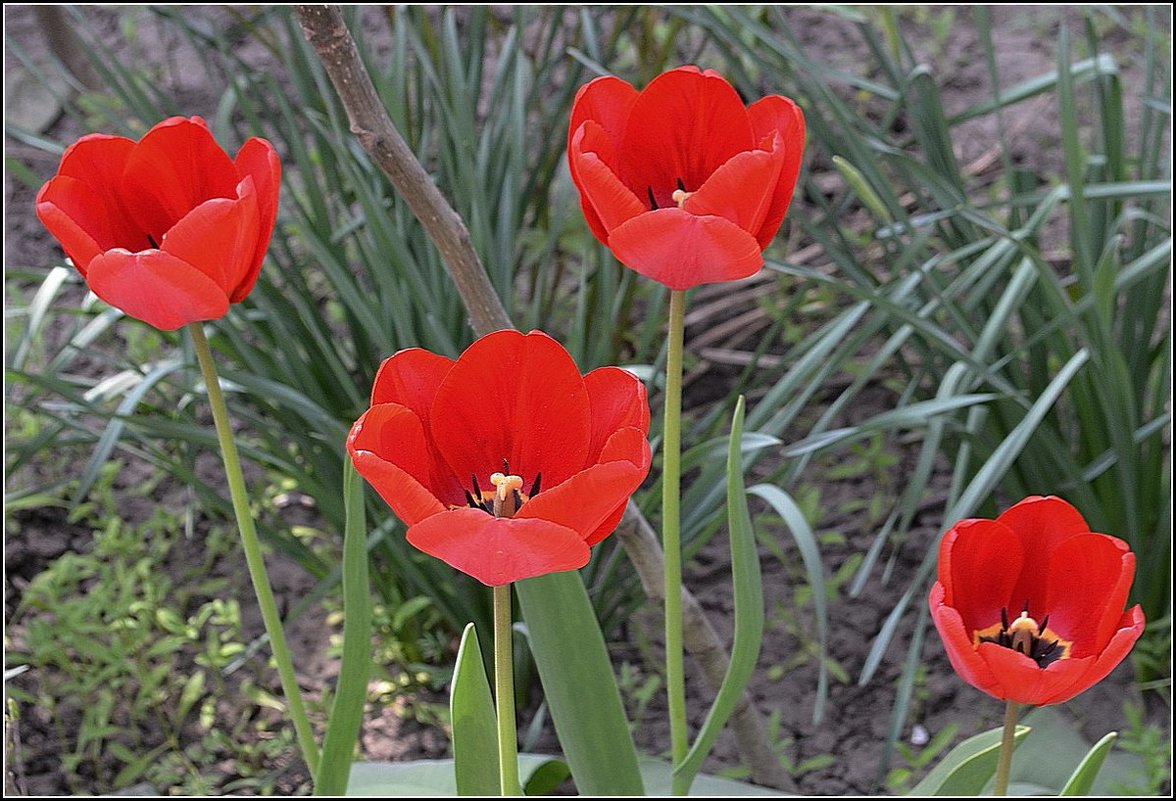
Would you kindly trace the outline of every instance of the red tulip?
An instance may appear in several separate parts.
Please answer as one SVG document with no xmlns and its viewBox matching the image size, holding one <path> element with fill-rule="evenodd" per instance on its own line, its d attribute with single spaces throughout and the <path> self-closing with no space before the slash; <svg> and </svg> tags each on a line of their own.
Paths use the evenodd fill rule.
<svg viewBox="0 0 1176 801">
<path fill-rule="evenodd" d="M 36 214 L 57 240 L 97 296 L 131 316 L 170 331 L 192 322 L 219 318 L 250 292 L 257 278 L 276 218 L 280 183 L 280 165 L 272 144 L 261 138 L 249 139 L 233 160 L 216 144 L 203 119 L 174 117 L 157 124 L 137 142 L 118 136 L 93 134 L 82 137 L 65 151 L 56 175 L 41 188 L 36 199 Z"/>
<path fill-rule="evenodd" d="M 1077 510 L 1060 498 L 1032 496 L 1005 511 L 995 520 L 973 519 L 960 521 L 944 535 L 939 551 L 938 578 L 929 595 L 930 610 L 954 669 L 969 684 L 999 699 L 1034 705 L 1056 704 L 1070 699 L 1104 678 L 1126 656 L 1146 624 L 1139 605 L 1123 612 L 1134 574 L 1135 560 L 1126 543 L 1106 534 L 1093 533 Z"/>
<path fill-rule="evenodd" d="M 455 361 L 418 348 L 400 351 L 381 364 L 372 392 L 372 405 L 352 427 L 347 446 L 356 467 L 406 525 L 408 542 L 489 586 L 582 567 L 589 560 L 589 548 L 614 531 L 629 496 L 644 479 L 650 466 L 649 411 L 642 383 L 619 368 L 603 367 L 582 376 L 565 348 L 543 333 L 504 330 L 480 338 Z"/>
<path fill-rule="evenodd" d="M 805 135 L 804 115 L 792 100 L 773 94 L 746 107 L 733 87 L 717 73 L 689 66 L 663 73 L 639 93 L 629 83 L 611 76 L 597 78 L 579 90 L 572 109 L 568 145 L 569 169 L 580 192 L 583 212 L 595 236 L 624 264 L 676 291 L 706 283 L 734 280 L 754 274 L 763 264 L 762 251 L 774 237 L 788 209 L 799 170 Z"/>
</svg>

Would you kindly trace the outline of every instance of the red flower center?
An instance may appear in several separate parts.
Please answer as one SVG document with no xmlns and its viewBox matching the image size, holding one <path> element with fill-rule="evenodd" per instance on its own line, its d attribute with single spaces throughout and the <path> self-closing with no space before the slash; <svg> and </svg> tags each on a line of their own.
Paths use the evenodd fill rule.
<svg viewBox="0 0 1176 801">
<path fill-rule="evenodd" d="M 465 490 L 467 505 L 471 508 L 479 509 L 496 517 L 512 518 L 521 506 L 540 491 L 541 473 L 537 474 L 529 492 L 525 493 L 521 491 L 525 484 L 521 476 L 510 473 L 504 458 L 504 472 L 492 473 L 489 480 L 494 489 L 482 491 L 476 475 L 470 475 L 473 491 Z"/>
<path fill-rule="evenodd" d="M 1049 614 L 1039 623 L 1029 615 L 1029 605 L 1027 600 L 1022 612 L 1010 625 L 1006 608 L 1002 606 L 1000 622 L 973 632 L 973 645 L 978 648 L 981 643 L 990 642 L 1016 651 L 1032 659 L 1039 667 L 1044 668 L 1056 660 L 1069 658 L 1072 642 L 1064 639 L 1048 627 Z"/>
</svg>

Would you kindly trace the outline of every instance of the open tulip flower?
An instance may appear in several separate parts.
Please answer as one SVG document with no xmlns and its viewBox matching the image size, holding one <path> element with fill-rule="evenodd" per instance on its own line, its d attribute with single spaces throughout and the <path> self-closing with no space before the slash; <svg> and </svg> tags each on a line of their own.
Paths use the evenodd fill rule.
<svg viewBox="0 0 1176 801">
<path fill-rule="evenodd" d="M 771 94 L 746 108 L 735 89 L 717 73 L 688 65 L 662 74 L 640 92 L 623 80 L 609 76 L 597 78 L 579 90 L 572 109 L 568 145 L 569 169 L 580 192 L 583 212 L 595 236 L 625 265 L 677 291 L 706 283 L 734 280 L 754 274 L 763 264 L 762 251 L 774 237 L 788 209 L 799 170 L 805 135 L 804 115 L 791 99 Z"/>
<path fill-rule="evenodd" d="M 997 698 L 1022 704 L 1043 705 L 1065 702 L 1107 676 L 1127 654 L 1144 629 L 1145 620 L 1139 605 L 1123 612 L 1134 574 L 1135 558 L 1123 540 L 1091 531 L 1079 512 L 1061 498 L 1033 496 L 1019 502 L 994 520 L 974 519 L 960 521 L 944 535 L 939 549 L 938 578 L 929 596 L 931 613 L 954 669 L 969 684 Z"/>
<path fill-rule="evenodd" d="M 503 330 L 478 339 L 455 361 L 418 348 L 400 351 L 381 364 L 372 392 L 372 405 L 353 426 L 346 445 L 358 472 L 368 480 L 407 526 L 410 544 L 490 586 L 585 566 L 590 547 L 615 530 L 630 494 L 641 484 L 650 467 L 649 411 L 642 382 L 623 370 L 606 366 L 582 376 L 567 351 L 544 333 Z"/>
<path fill-rule="evenodd" d="M 95 295 L 131 316 L 170 331 L 192 322 L 221 318 L 231 304 L 244 299 L 256 281 L 276 219 L 281 167 L 273 147 L 266 139 L 250 138 L 233 159 L 215 142 L 203 118 L 172 117 L 156 125 L 137 142 L 120 136 L 94 134 L 85 136 L 66 149 L 55 176 L 39 190 L 36 200 L 36 215 L 58 240 Z"/>
</svg>

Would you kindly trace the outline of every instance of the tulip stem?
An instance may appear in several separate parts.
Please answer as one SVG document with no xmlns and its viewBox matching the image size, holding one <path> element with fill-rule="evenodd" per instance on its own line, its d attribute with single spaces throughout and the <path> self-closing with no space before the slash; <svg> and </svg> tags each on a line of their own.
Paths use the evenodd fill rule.
<svg viewBox="0 0 1176 801">
<path fill-rule="evenodd" d="M 201 324 L 197 322 L 188 325 L 206 388 L 224 464 L 232 502 L 250 575 L 278 671 L 282 687 L 303 756 L 312 777 L 318 773 L 319 752 L 305 711 L 285 639 L 281 620 L 268 578 L 258 538 L 254 526 L 247 490 L 224 399 L 210 349 Z"/>
<path fill-rule="evenodd" d="M 681 393 L 684 327 L 685 291 L 672 290 L 670 294 L 664 408 L 663 451 L 663 545 L 664 553 L 666 677 L 672 763 L 677 768 L 684 760 L 689 750 L 686 716 L 682 622 L 682 570 L 680 536 L 680 475 Z M 672 784 L 673 795 L 685 795 L 689 784 L 675 773 Z"/>
<path fill-rule="evenodd" d="M 1015 742 L 1016 723 L 1020 705 L 1009 699 L 1006 707 L 1000 752 L 999 754 L 993 794 L 999 796 L 1007 795 L 1011 763 Z"/>
<path fill-rule="evenodd" d="M 517 739 L 515 723 L 515 703 L 514 699 L 511 608 L 511 584 L 493 587 L 495 687 L 498 739 L 499 765 L 501 796 L 522 795 L 518 772 Z"/>
</svg>

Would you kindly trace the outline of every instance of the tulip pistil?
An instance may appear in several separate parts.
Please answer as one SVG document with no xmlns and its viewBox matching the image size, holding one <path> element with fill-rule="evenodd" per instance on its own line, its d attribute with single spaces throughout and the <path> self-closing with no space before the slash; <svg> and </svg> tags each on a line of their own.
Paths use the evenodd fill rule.
<svg viewBox="0 0 1176 801">
<path fill-rule="evenodd" d="M 1064 639 L 1048 628 L 1049 614 L 1045 616 L 1040 623 L 1029 615 L 1029 605 L 1027 600 L 1019 616 L 1010 623 L 1006 607 L 1001 608 L 1001 621 L 985 628 L 974 632 L 974 647 L 979 647 L 980 643 L 989 642 L 1016 651 L 1032 659 L 1039 667 L 1044 668 L 1054 661 L 1069 658 L 1072 642 Z"/>
<path fill-rule="evenodd" d="M 683 182 L 680 177 L 677 181 L 677 189 L 675 189 L 671 195 L 672 200 L 678 205 L 678 208 L 682 208 L 684 204 L 694 193 L 686 190 Z"/>
<path fill-rule="evenodd" d="M 464 490 L 467 507 L 478 509 L 496 517 L 512 517 L 523 504 L 540 491 L 541 473 L 537 474 L 528 493 L 521 492 L 525 482 L 521 477 L 510 473 L 504 462 L 504 472 L 495 472 L 490 476 L 491 490 L 483 491 L 476 476 L 471 474 L 471 484 L 474 491 Z"/>
</svg>

